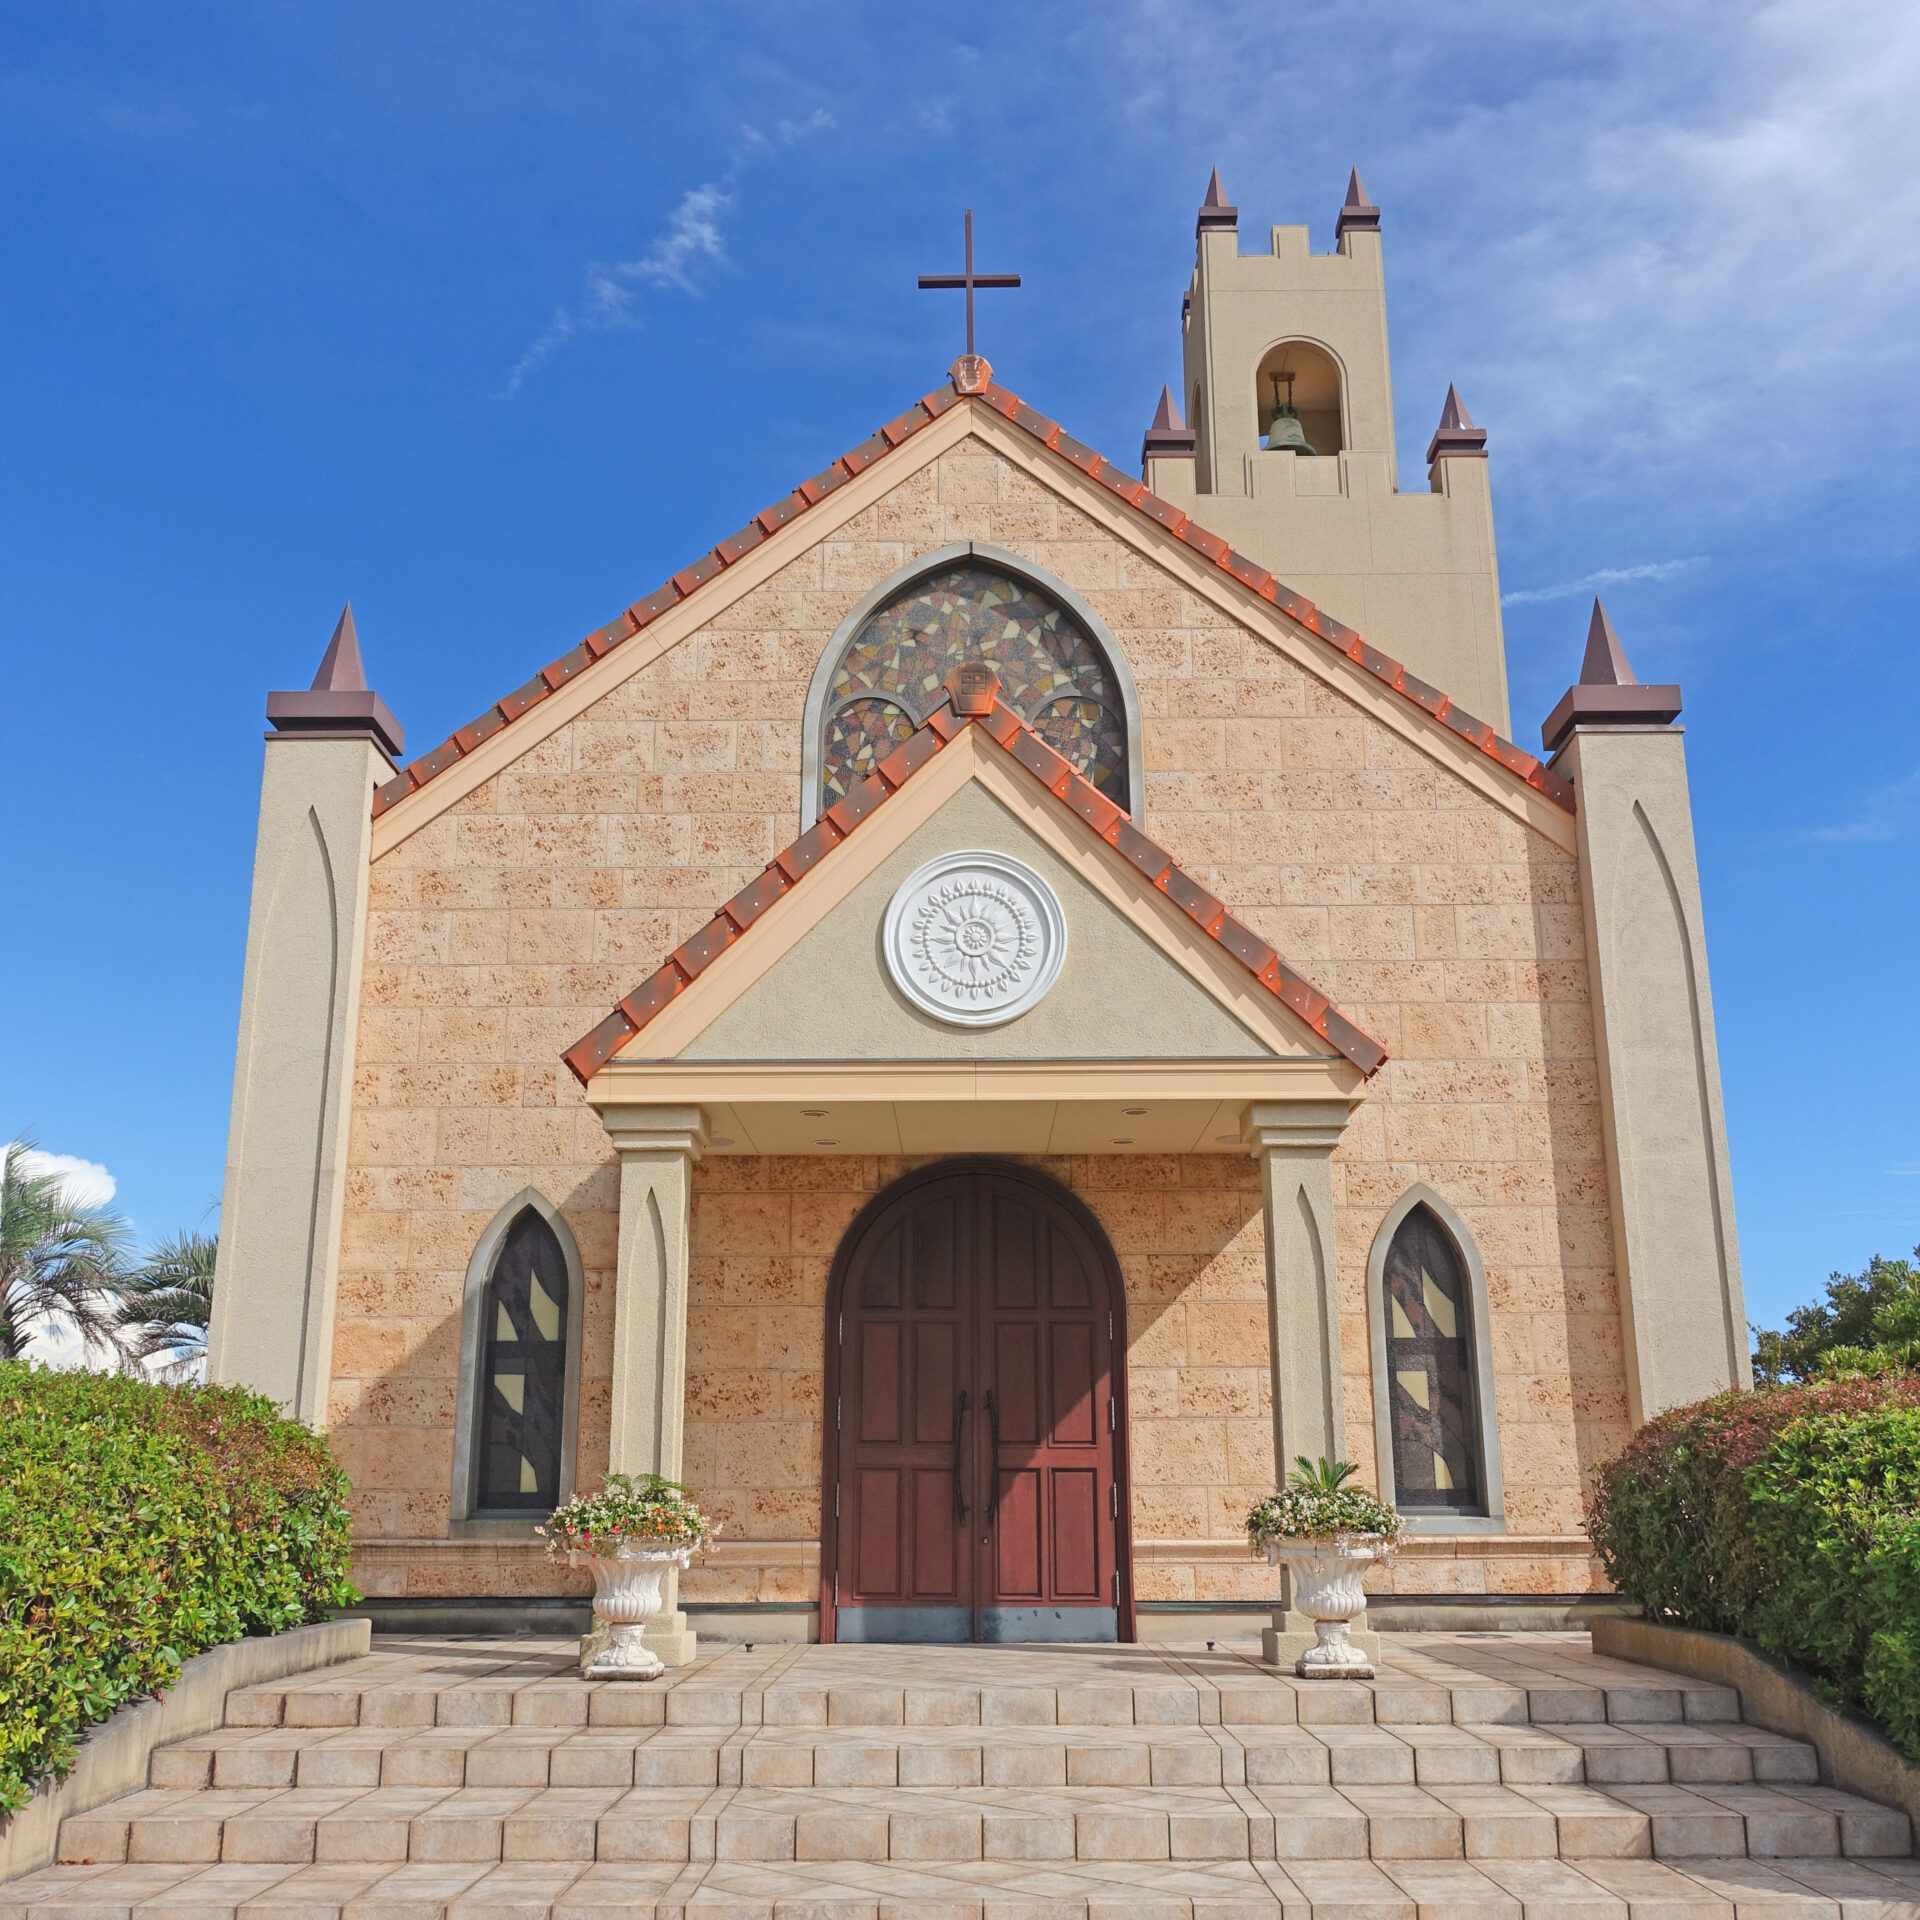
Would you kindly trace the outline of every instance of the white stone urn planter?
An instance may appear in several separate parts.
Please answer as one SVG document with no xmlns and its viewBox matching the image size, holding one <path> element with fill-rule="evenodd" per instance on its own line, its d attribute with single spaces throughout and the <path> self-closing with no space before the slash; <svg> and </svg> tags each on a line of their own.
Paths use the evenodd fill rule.
<svg viewBox="0 0 1920 1920">
<path fill-rule="evenodd" d="M 1361 1580 L 1368 1566 L 1387 1557 L 1390 1545 L 1379 1535 L 1344 1535 L 1331 1538 L 1279 1538 L 1264 1542 L 1269 1564 L 1286 1566 L 1292 1575 L 1293 1609 L 1313 1620 L 1315 1641 L 1294 1663 L 1297 1677 L 1361 1679 L 1374 1677 L 1375 1669 L 1367 1654 L 1350 1640 L 1350 1624 L 1365 1612 L 1366 1600 Z"/>
<path fill-rule="evenodd" d="M 685 1570 L 694 1552 L 693 1544 L 651 1544 L 622 1539 L 612 1553 L 598 1554 L 572 1550 L 568 1555 L 569 1564 L 589 1566 L 594 1577 L 593 1628 L 582 1645 L 582 1675 L 589 1679 L 652 1679 L 665 1671 L 665 1663 L 642 1643 L 646 1625 L 662 1614 L 664 1577 L 669 1566 Z"/>
</svg>

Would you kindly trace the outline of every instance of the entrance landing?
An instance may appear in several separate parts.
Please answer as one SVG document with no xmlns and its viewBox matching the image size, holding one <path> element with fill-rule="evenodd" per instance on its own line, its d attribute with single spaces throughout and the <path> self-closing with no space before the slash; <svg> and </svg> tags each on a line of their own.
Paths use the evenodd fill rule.
<svg viewBox="0 0 1920 1920">
<path fill-rule="evenodd" d="M 1594 1656 L 1585 1634 L 1392 1635 L 1376 1681 L 1300 1683 L 1229 1647 L 721 1646 L 656 1683 L 580 1683 L 568 1642 L 381 1638 L 368 1659 L 228 1696 L 223 1729 L 153 1753 L 149 1788 L 64 1823 L 58 1866 L 0 1888 L 0 1920 L 808 1920 L 1737 1920 L 1914 1920 L 1920 1887 L 1906 1815 L 1819 1785 L 1813 1749 L 1741 1723 L 1733 1691 Z"/>
</svg>

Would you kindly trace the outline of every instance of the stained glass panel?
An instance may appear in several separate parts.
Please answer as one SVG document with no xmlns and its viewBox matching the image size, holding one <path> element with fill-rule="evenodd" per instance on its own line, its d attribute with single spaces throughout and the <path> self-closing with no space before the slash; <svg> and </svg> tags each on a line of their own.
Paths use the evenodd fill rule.
<svg viewBox="0 0 1920 1920">
<path fill-rule="evenodd" d="M 954 665 L 975 660 L 990 663 L 1002 681 L 1002 698 L 1100 790 L 1122 806 L 1130 804 L 1124 706 L 1114 675 L 1097 643 L 1066 610 L 1038 589 L 997 570 L 965 562 L 922 577 L 866 621 L 842 655 L 829 685 L 822 750 L 822 807 L 831 806 L 926 719 Z"/>
<path fill-rule="evenodd" d="M 1465 1264 L 1451 1238 L 1428 1208 L 1416 1206 L 1397 1230 L 1387 1257 L 1384 1278 L 1388 1383 L 1396 1505 L 1402 1508 L 1476 1509 L 1482 1499 L 1472 1347 L 1471 1300 Z"/>
<path fill-rule="evenodd" d="M 529 1207 L 513 1220 L 494 1262 L 483 1321 L 486 1332 L 479 1385 L 476 1509 L 483 1512 L 549 1512 L 558 1502 L 563 1434 L 568 1313 L 572 1311 L 565 1258 L 555 1233 L 538 1211 Z"/>
</svg>

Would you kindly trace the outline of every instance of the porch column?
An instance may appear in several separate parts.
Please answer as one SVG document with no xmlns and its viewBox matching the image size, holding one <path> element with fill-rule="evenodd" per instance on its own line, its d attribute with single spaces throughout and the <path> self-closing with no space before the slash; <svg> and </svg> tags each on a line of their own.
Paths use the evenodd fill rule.
<svg viewBox="0 0 1920 1920">
<path fill-rule="evenodd" d="M 1345 1102 L 1254 1103 L 1249 1113 L 1249 1138 L 1262 1171 L 1276 1486 L 1283 1486 L 1297 1456 L 1336 1460 L 1344 1450 L 1344 1418 L 1335 1236 L 1330 1158 L 1351 1111 Z M 1314 1641 L 1312 1621 L 1292 1609 L 1289 1584 L 1263 1638 L 1263 1658 L 1290 1665 Z M 1361 1617 L 1352 1638 L 1377 1653 Z"/>
<path fill-rule="evenodd" d="M 601 1115 L 620 1162 L 620 1208 L 614 1326 L 609 1470 L 634 1475 L 656 1473 L 677 1480 L 681 1473 L 684 1424 L 692 1166 L 706 1143 L 705 1117 L 699 1107 L 607 1106 Z M 695 1655 L 695 1638 L 677 1604 L 677 1572 L 668 1570 L 663 1614 L 645 1633 L 646 1644 L 670 1666 L 686 1665 Z"/>
</svg>

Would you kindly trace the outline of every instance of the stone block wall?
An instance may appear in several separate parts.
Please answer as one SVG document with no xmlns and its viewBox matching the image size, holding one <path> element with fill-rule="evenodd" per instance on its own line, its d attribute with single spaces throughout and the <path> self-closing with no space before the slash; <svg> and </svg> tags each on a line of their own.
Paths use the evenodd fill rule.
<svg viewBox="0 0 1920 1920">
<path fill-rule="evenodd" d="M 1578 1531 L 1585 1466 L 1625 1439 L 1627 1411 L 1574 861 L 979 440 L 938 459 L 395 847 L 374 865 L 330 1418 L 366 1541 L 418 1541 L 419 1580 L 466 1592 L 515 1558 L 444 1548 L 450 1490 L 461 1290 L 470 1253 L 495 1210 L 530 1184 L 566 1211 L 588 1279 L 580 1474 L 591 1485 L 604 1462 L 616 1181 L 606 1137 L 558 1056 L 798 831 L 801 699 L 834 627 L 875 581 L 924 551 L 969 538 L 1017 550 L 1085 596 L 1125 649 L 1142 703 L 1148 832 L 1390 1050 L 1334 1164 L 1349 1456 L 1371 1472 L 1373 1449 L 1364 1275 L 1378 1220 L 1416 1179 L 1441 1192 L 1472 1227 L 1487 1269 L 1511 1531 L 1561 1539 Z M 1071 1162 L 1062 1176 L 1107 1224 L 1128 1279 L 1135 1426 L 1135 1526 L 1140 1537 L 1229 1539 L 1268 1461 L 1261 1236 L 1252 1163 L 1225 1156 Z M 821 1301 L 835 1238 L 884 1172 L 861 1158 L 757 1162 L 712 1158 L 697 1177 L 687 1473 L 727 1517 L 732 1539 L 816 1536 Z M 700 1579 L 748 1577 L 730 1549 Z M 753 1364 L 729 1363 L 750 1330 Z"/>
</svg>

